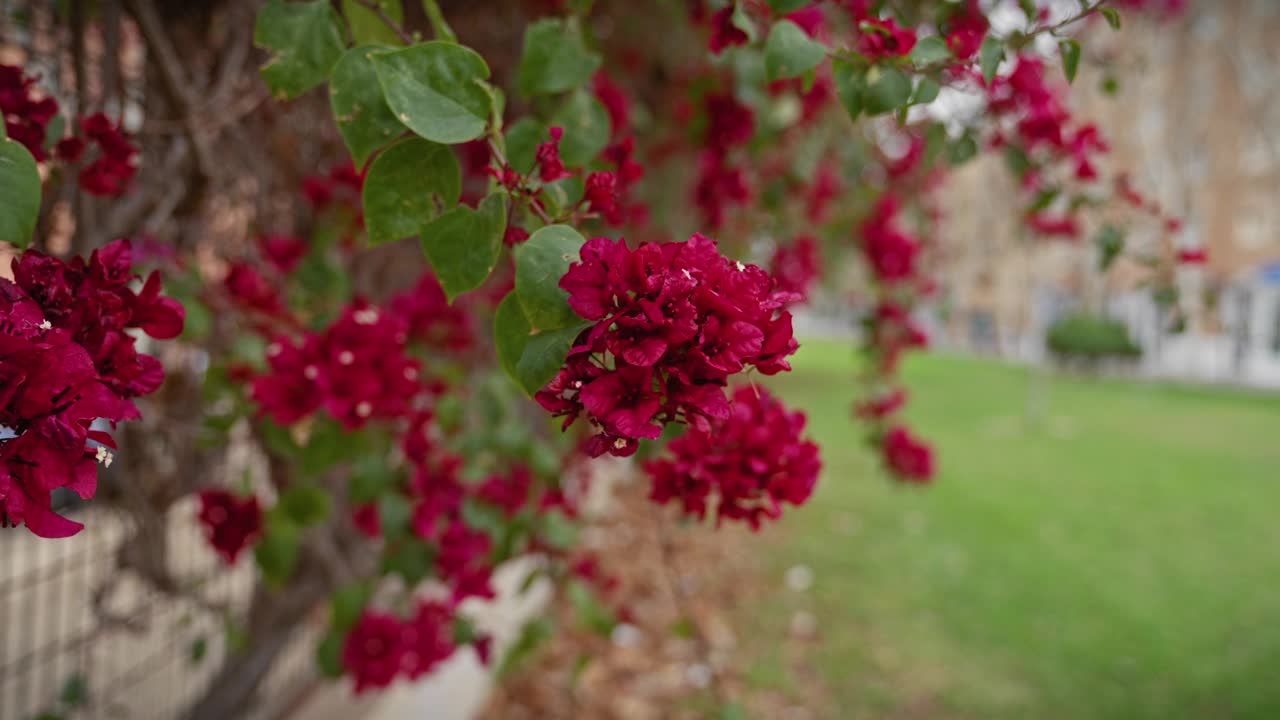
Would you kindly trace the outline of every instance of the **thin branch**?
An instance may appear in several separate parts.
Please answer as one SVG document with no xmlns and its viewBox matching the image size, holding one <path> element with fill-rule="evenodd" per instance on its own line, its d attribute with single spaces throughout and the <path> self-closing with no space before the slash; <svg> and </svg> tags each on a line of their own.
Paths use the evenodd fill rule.
<svg viewBox="0 0 1280 720">
<path fill-rule="evenodd" d="M 164 89 L 186 129 L 198 171 L 205 180 L 212 179 L 214 165 L 206 140 L 197 123 L 193 100 L 189 92 L 191 87 L 189 77 L 179 56 L 164 28 L 152 0 L 126 0 L 131 12 L 136 20 L 148 47 L 155 54 Z"/>
<path fill-rule="evenodd" d="M 381 4 L 378 0 L 356 0 L 357 4 L 367 9 L 373 13 L 389 28 L 399 36 L 401 40 L 407 44 L 412 44 L 416 41 L 412 34 L 407 31 L 398 23 L 386 13 Z"/>
</svg>

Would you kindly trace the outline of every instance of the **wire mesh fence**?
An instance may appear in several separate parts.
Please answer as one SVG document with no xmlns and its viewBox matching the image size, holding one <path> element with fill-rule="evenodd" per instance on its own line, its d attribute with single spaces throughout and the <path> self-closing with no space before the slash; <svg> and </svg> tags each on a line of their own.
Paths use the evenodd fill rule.
<svg viewBox="0 0 1280 720">
<path fill-rule="evenodd" d="M 75 517 L 87 527 L 74 538 L 44 541 L 21 529 L 0 529 L 0 720 L 103 718 L 137 720 L 165 720 L 179 717 L 202 696 L 227 654 L 245 639 L 237 624 L 249 605 L 256 571 L 252 562 L 241 561 L 230 573 L 218 566 L 219 560 L 207 548 L 195 522 L 192 502 L 177 503 L 161 522 L 163 537 L 154 539 L 153 547 L 164 546 L 160 555 L 175 586 L 164 588 L 142 578 L 133 554 L 148 543 L 137 542 L 138 529 L 123 513 L 99 507 L 78 512 Z M 251 718 L 265 720 L 287 716 L 318 682 L 313 658 L 319 624 L 305 623 L 265 677 Z"/>
</svg>

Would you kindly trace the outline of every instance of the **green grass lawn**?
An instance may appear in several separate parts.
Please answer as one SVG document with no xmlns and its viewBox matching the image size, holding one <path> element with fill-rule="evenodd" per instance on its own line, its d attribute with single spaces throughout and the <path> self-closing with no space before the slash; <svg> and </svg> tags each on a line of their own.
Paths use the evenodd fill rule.
<svg viewBox="0 0 1280 720">
<path fill-rule="evenodd" d="M 795 610 L 808 610 L 818 618 L 818 633 L 805 662 L 832 694 L 824 718 L 1280 718 L 1280 396 L 1055 376 L 1049 381 L 1043 420 L 1033 427 L 1026 420 L 1029 370 L 986 361 L 935 356 L 914 357 L 907 366 L 910 424 L 939 448 L 941 473 L 933 488 L 895 487 L 881 474 L 849 412 L 856 390 L 849 344 L 811 342 L 798 354 L 795 372 L 768 382 L 792 405 L 809 412 L 810 431 L 823 448 L 825 472 L 814 500 L 762 534 L 759 544 L 775 588 L 752 611 L 762 639 L 782 633 Z M 778 645 L 761 647 L 749 679 L 758 685 L 792 686 Z M 816 580 L 808 592 L 787 591 L 780 579 L 796 563 L 812 567 Z"/>
</svg>

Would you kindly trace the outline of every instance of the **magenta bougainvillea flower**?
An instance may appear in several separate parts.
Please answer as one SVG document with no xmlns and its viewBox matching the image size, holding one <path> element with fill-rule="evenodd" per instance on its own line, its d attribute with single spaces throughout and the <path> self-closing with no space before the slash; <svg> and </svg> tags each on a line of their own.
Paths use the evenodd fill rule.
<svg viewBox="0 0 1280 720">
<path fill-rule="evenodd" d="M 403 627 L 404 654 L 402 658 L 402 667 L 406 676 L 412 680 L 430 672 L 455 652 L 456 648 L 453 635 L 454 612 L 452 607 L 442 602 L 428 600 L 420 603 L 414 615 Z"/>
<path fill-rule="evenodd" d="M 356 693 L 389 686 L 403 669 L 407 647 L 404 625 L 401 620 L 392 614 L 366 611 L 349 631 L 343 645 L 342 654 L 343 665 L 354 681 Z"/>
<path fill-rule="evenodd" d="M 795 294 L 798 302 L 807 299 L 812 285 L 818 277 L 821 270 L 821 259 L 817 239 L 811 235 L 805 234 L 797 237 L 788 245 L 779 245 L 775 250 L 770 263 L 770 271 L 779 290 Z"/>
<path fill-rule="evenodd" d="M 686 513 L 702 519 L 712 509 L 719 522 L 726 519 L 747 522 L 754 530 L 759 528 L 763 520 L 779 518 L 783 504 L 801 505 L 811 496 L 821 467 L 816 444 L 802 438 L 805 422 L 804 413 L 789 412 L 762 388 L 740 387 L 734 393 L 730 411 L 725 417 L 715 420 L 707 430 L 693 428 L 668 445 L 669 456 L 646 463 L 645 468 L 652 480 L 651 499 L 661 504 L 678 502 Z"/>
<path fill-rule="evenodd" d="M 708 41 L 708 49 L 714 54 L 719 54 L 729 47 L 745 45 L 749 40 L 748 34 L 736 25 L 733 18 L 735 8 L 733 2 L 729 4 L 712 14 L 709 19 L 710 33 Z"/>
<path fill-rule="evenodd" d="M 130 142 L 121 127 L 113 122 L 104 114 L 99 112 L 82 119 L 81 130 L 88 141 L 99 149 L 98 157 L 81 169 L 78 178 L 81 187 L 90 194 L 101 196 L 115 196 L 124 193 L 137 170 L 136 159 L 138 148 Z"/>
<path fill-rule="evenodd" d="M 544 182 L 554 182 L 571 176 L 560 157 L 560 143 L 564 134 L 564 128 L 556 126 L 549 129 L 550 140 L 539 144 L 536 149 L 535 158 L 538 166 L 539 178 Z"/>
<path fill-rule="evenodd" d="M 586 448 L 589 455 L 628 455 L 636 451 L 639 439 L 657 439 L 666 423 L 677 421 L 707 430 L 711 420 L 727 417 L 729 409 L 724 390 L 728 377 L 751 366 L 767 375 L 790 369 L 786 359 L 798 346 L 792 334 L 790 314 L 781 308 L 796 298 L 793 293 L 780 291 L 771 277 L 757 266 L 735 263 L 722 256 L 713 241 L 697 233 L 688 242 L 646 243 L 631 251 L 623 241 L 597 237 L 587 242 L 560 282 L 574 311 L 595 324 L 580 335 L 562 371 L 535 398 L 549 412 L 566 418 L 565 426 L 584 413 L 598 431 Z"/>
<path fill-rule="evenodd" d="M 113 423 L 140 417 L 132 399 L 156 391 L 164 377 L 163 367 L 154 357 L 137 352 L 133 329 L 161 340 L 181 334 L 185 311 L 175 300 L 162 296 L 159 274 L 153 272 L 137 292 L 133 288 L 132 256 L 129 241 L 118 240 L 94 252 L 87 263 L 79 257 L 65 262 L 30 249 L 12 262 L 13 280 L 0 280 L 0 427 L 0 512 L 8 522 L 25 523 L 32 532 L 45 537 L 63 537 L 77 533 L 83 526 L 51 511 L 52 491 L 63 487 L 87 499 L 95 493 L 97 463 L 109 463 L 114 445 L 109 434 L 88 429 L 99 418 Z"/>
<path fill-rule="evenodd" d="M 405 352 L 408 334 L 404 324 L 397 317 L 361 300 L 355 300 L 338 319 L 322 333 L 306 335 L 299 343 L 283 337 L 272 341 L 267 347 L 268 372 L 254 379 L 251 394 L 263 412 L 282 424 L 292 424 L 321 408 L 348 429 L 358 429 L 372 419 L 393 419 L 409 414 L 413 399 L 424 389 L 420 379 L 420 363 Z"/>
<path fill-rule="evenodd" d="M 443 350 L 456 353 L 464 352 L 474 347 L 475 337 L 470 315 L 459 304 L 450 304 L 436 276 L 428 270 L 412 288 L 393 297 L 389 305 L 390 314 L 405 323 L 409 342 L 422 344 L 436 351 Z"/>
<path fill-rule="evenodd" d="M 921 484 L 930 482 L 933 478 L 935 471 L 933 451 L 931 447 L 913 435 L 905 427 L 896 426 L 889 429 L 885 435 L 882 446 L 886 464 L 897 478 L 907 482 Z"/>
<path fill-rule="evenodd" d="M 527 503 L 533 478 L 529 468 L 523 465 L 516 465 L 508 473 L 492 475 L 485 480 L 476 491 L 476 497 L 503 510 L 508 517 L 516 515 Z"/>
<path fill-rule="evenodd" d="M 861 226 L 863 252 L 876 277 L 882 282 L 893 283 L 915 279 L 917 272 L 917 260 L 921 247 L 916 240 L 899 229 L 896 220 L 899 209 L 899 201 L 891 194 L 884 194 Z"/>
<path fill-rule="evenodd" d="M 0 115 L 8 137 L 23 145 L 38 162 L 48 158 L 45 150 L 47 127 L 58 111 L 58 105 L 55 99 L 49 96 L 39 97 L 36 91 L 37 78 L 26 75 L 21 67 L 17 66 L 0 64 Z"/>
<path fill-rule="evenodd" d="M 253 542 L 262 531 L 262 513 L 257 497 L 252 495 L 241 499 L 225 489 L 204 489 L 199 494 L 199 508 L 197 518 L 204 527 L 207 540 L 228 565 L 234 565 L 241 551 Z"/>
<path fill-rule="evenodd" d="M 859 24 L 860 33 L 857 45 L 858 52 L 872 60 L 907 56 L 916 44 L 917 38 L 915 30 L 898 26 L 894 18 L 865 18 Z"/>
<path fill-rule="evenodd" d="M 978 52 L 989 28 L 989 22 L 982 12 L 977 0 L 966 0 L 963 6 L 947 20 L 945 40 L 953 55 L 959 60 L 969 60 Z"/>
<path fill-rule="evenodd" d="M 258 237 L 257 246 L 262 257 L 282 275 L 288 275 L 296 268 L 308 251 L 307 243 L 302 239 L 291 235 L 279 234 L 266 234 Z"/>
</svg>

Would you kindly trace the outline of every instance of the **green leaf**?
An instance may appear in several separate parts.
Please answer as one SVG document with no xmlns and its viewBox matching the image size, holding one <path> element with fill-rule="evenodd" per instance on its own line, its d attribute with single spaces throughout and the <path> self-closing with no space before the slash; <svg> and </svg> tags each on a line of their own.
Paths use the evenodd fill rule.
<svg viewBox="0 0 1280 720">
<path fill-rule="evenodd" d="M 429 222 L 457 204 L 461 190 L 461 172 L 455 156 L 450 147 L 418 138 L 409 138 L 387 149 L 374 160 L 367 175 L 362 192 L 368 236 L 371 244 L 375 245 L 402 239 L 419 234 Z"/>
<path fill-rule="evenodd" d="M 0 241 L 8 242 L 20 249 L 27 247 L 34 233 L 41 201 L 41 181 L 35 160 L 25 147 L 15 141 L 6 139 L 0 141 Z"/>
<path fill-rule="evenodd" d="M 506 373 L 522 387 L 517 371 L 520 359 L 527 345 L 531 329 L 515 292 L 511 292 L 501 302 L 496 310 L 494 322 L 494 332 L 496 351 L 501 365 Z"/>
<path fill-rule="evenodd" d="M 372 55 L 388 48 L 366 45 L 348 50 L 333 68 L 330 80 L 330 105 L 341 135 L 357 166 L 361 168 L 373 153 L 393 140 L 405 131 L 405 127 L 395 116 L 385 101 L 372 60 Z"/>
<path fill-rule="evenodd" d="M 506 677 L 536 650 L 541 644 L 552 636 L 552 626 L 550 620 L 544 617 L 540 617 L 529 621 L 521 629 L 520 633 L 505 654 L 495 673 L 498 678 Z"/>
<path fill-rule="evenodd" d="M 1094 240 L 1099 252 L 1099 271 L 1106 271 L 1123 252 L 1125 244 L 1125 232 L 1117 226 L 1108 224 L 1099 231 Z"/>
<path fill-rule="evenodd" d="M 348 499 L 354 504 L 364 504 L 374 501 L 396 483 L 396 474 L 382 459 L 373 457 L 365 457 L 357 461 L 348 482 Z"/>
<path fill-rule="evenodd" d="M 268 584 L 275 588 L 281 587 L 292 573 L 296 563 L 300 546 L 300 530 L 284 517 L 268 514 L 264 534 L 254 549 L 255 558 Z"/>
<path fill-rule="evenodd" d="M 967 162 L 978 154 L 978 146 L 976 140 L 971 136 L 966 134 L 948 145 L 947 150 L 947 158 L 950 165 L 957 166 Z"/>
<path fill-rule="evenodd" d="M 905 106 L 909 100 L 912 90 L 911 80 L 906 74 L 897 68 L 884 66 L 874 66 L 867 71 L 865 90 L 863 96 L 864 110 L 869 115 L 878 115 L 895 111 Z"/>
<path fill-rule="evenodd" d="M 402 493 L 393 490 L 384 494 L 378 498 L 377 504 L 379 524 L 383 537 L 390 540 L 400 538 L 408 533 L 412 511 L 412 506 Z"/>
<path fill-rule="evenodd" d="M 811 4 L 812 0 L 768 0 L 768 4 L 773 11 L 778 14 L 787 14 Z"/>
<path fill-rule="evenodd" d="M 1000 63 L 1004 58 L 1005 53 L 1004 48 L 1000 41 L 995 37 L 988 35 L 984 40 L 980 48 L 979 55 L 980 66 L 985 82 L 989 85 L 994 79 Z"/>
<path fill-rule="evenodd" d="M 527 116 L 515 122 L 507 128 L 505 138 L 507 161 L 511 168 L 523 174 L 528 174 L 534 167 L 537 145 L 548 139 L 548 129 L 546 125 L 532 116 Z"/>
<path fill-rule="evenodd" d="M 952 54 L 944 39 L 935 35 L 923 38 L 916 44 L 910 56 L 913 63 L 919 65 L 926 65 L 950 59 Z"/>
<path fill-rule="evenodd" d="M 936 99 L 940 92 L 940 87 L 938 83 L 929 77 L 921 77 L 918 82 L 910 100 L 910 104 L 914 105 L 927 104 Z"/>
<path fill-rule="evenodd" d="M 1109 7 L 1104 7 L 1099 10 L 1113 30 L 1120 30 L 1122 25 L 1120 13 L 1116 9 Z"/>
<path fill-rule="evenodd" d="M 436 0 L 423 0 L 422 4 L 426 13 L 436 39 L 451 42 L 457 42 L 457 36 L 445 19 Z"/>
<path fill-rule="evenodd" d="M 367 581 L 349 583 L 335 590 L 331 598 L 331 627 L 340 632 L 344 633 L 354 625 L 371 597 L 373 589 L 371 583 Z"/>
<path fill-rule="evenodd" d="M 272 58 L 259 70 L 263 78 L 276 97 L 287 99 L 299 96 L 327 79 L 331 69 L 343 52 L 344 44 L 335 14 L 327 0 L 313 0 L 309 2 L 284 2 L 280 0 L 270 0 L 258 14 L 254 31 L 254 44 L 272 52 Z"/>
<path fill-rule="evenodd" d="M 720 707 L 718 720 L 747 720 L 748 716 L 746 712 L 741 705 L 733 702 L 727 702 Z"/>
<path fill-rule="evenodd" d="M 331 511 L 331 499 L 323 489 L 311 483 L 294 483 L 284 489 L 279 498 L 277 506 L 291 521 L 299 526 L 307 526 L 319 523 L 326 519 Z"/>
<path fill-rule="evenodd" d="M 433 548 L 417 538 L 404 538 L 389 547 L 383 559 L 382 570 L 384 574 L 395 574 L 402 577 L 407 587 L 413 588 L 432 574 L 432 568 L 435 558 L 435 552 Z"/>
<path fill-rule="evenodd" d="M 554 115 L 549 125 L 564 127 L 564 134 L 560 148 L 561 157 L 568 166 L 582 166 L 591 162 L 608 144 L 611 128 L 607 109 L 590 93 L 580 89 L 572 94 Z"/>
<path fill-rule="evenodd" d="M 468 48 L 447 41 L 430 41 L 400 50 L 377 54 L 373 58 L 378 77 L 386 100 L 396 117 L 412 131 L 428 140 L 448 144 L 462 143 L 482 136 L 490 116 L 492 97 L 483 84 L 491 72 L 482 57 Z"/>
<path fill-rule="evenodd" d="M 591 322 L 583 322 L 564 328 L 543 331 L 530 336 L 516 368 L 517 381 L 531 396 L 552 380 L 563 365 L 574 340 L 585 329 L 591 326 Z"/>
<path fill-rule="evenodd" d="M 567 594 L 575 613 L 582 625 L 602 635 L 608 635 L 618 623 L 612 611 L 600 602 L 590 587 L 583 582 L 574 579 L 567 585 Z"/>
<path fill-rule="evenodd" d="M 342 10 L 357 44 L 376 43 L 391 45 L 404 45 L 398 33 L 394 30 L 370 8 L 358 0 L 342 0 Z M 403 26 L 403 8 L 400 0 L 373 0 L 387 17 L 397 24 Z"/>
<path fill-rule="evenodd" d="M 1081 46 L 1079 42 L 1073 39 L 1062 39 L 1059 43 L 1064 71 L 1069 83 L 1074 82 L 1078 70 L 1081 54 Z"/>
<path fill-rule="evenodd" d="M 65 115 L 59 114 L 54 116 L 46 127 L 46 137 L 44 143 L 44 149 L 51 150 L 62 139 L 65 133 L 66 119 Z M 0 134 L 0 139 L 3 139 L 3 134 Z"/>
<path fill-rule="evenodd" d="M 88 698 L 89 692 L 88 682 L 82 673 L 74 673 L 66 679 L 59 696 L 60 702 L 65 706 L 73 708 L 84 705 Z"/>
<path fill-rule="evenodd" d="M 1014 175 L 1020 178 L 1032 167 L 1031 160 L 1023 149 L 1015 145 L 1006 145 L 1004 149 L 1004 156 L 1006 165 Z"/>
<path fill-rule="evenodd" d="M 578 88 L 589 80 L 601 64 L 600 55 L 587 49 L 583 43 L 581 34 L 563 20 L 549 18 L 534 22 L 526 27 L 524 35 L 524 48 L 517 75 L 517 83 L 520 90 L 526 96 L 564 92 Z"/>
<path fill-rule="evenodd" d="M 795 22 L 783 19 L 774 24 L 765 42 L 765 66 L 768 79 L 772 81 L 801 75 L 817 66 L 826 55 L 826 48 L 823 44 L 812 39 Z"/>
<path fill-rule="evenodd" d="M 501 191 L 487 196 L 475 210 L 465 206 L 460 206 L 442 215 L 421 229 L 422 247 L 450 301 L 458 295 L 479 286 L 488 276 L 498 259 L 506 226 L 507 195 Z"/>
<path fill-rule="evenodd" d="M 193 665 L 198 664 L 202 661 L 207 654 L 208 645 L 207 638 L 200 636 L 193 640 L 189 648 L 189 660 Z"/>
<path fill-rule="evenodd" d="M 590 323 L 585 321 L 568 327 L 540 332 L 534 332 L 525 316 L 515 292 L 508 295 L 498 307 L 494 322 L 495 343 L 500 363 L 509 376 L 529 395 L 534 394 L 549 382 L 563 365 L 573 341 Z"/>
<path fill-rule="evenodd" d="M 849 62 L 841 59 L 835 59 L 832 64 L 834 80 L 838 96 L 842 105 L 851 119 L 856 120 L 863 110 L 863 96 L 865 88 L 865 71 Z"/>
<path fill-rule="evenodd" d="M 342 659 L 342 653 L 346 632 L 335 629 L 331 629 L 317 646 L 316 655 L 316 662 L 324 676 L 330 678 L 337 678 L 342 676 L 344 669 Z"/>
<path fill-rule="evenodd" d="M 580 323 L 582 319 L 568 304 L 568 293 L 559 287 L 559 282 L 572 263 L 580 259 L 579 252 L 586 240 L 568 225 L 551 225 L 538 230 L 524 243 L 515 249 L 516 270 L 515 290 L 526 318 L 534 330 L 556 329 Z"/>
</svg>

